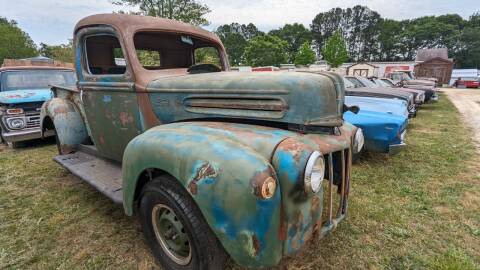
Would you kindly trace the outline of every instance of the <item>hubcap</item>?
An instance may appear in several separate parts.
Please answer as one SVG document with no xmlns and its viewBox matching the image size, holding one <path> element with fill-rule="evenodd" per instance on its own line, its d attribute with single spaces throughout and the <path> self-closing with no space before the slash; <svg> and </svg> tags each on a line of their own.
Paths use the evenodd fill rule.
<svg viewBox="0 0 480 270">
<path fill-rule="evenodd" d="M 172 209 L 167 206 L 162 204 L 157 204 L 152 210 L 152 224 L 157 240 L 165 253 L 176 263 L 180 265 L 187 265 L 191 260 L 191 248 L 190 241 L 183 225 L 177 217 Z"/>
</svg>

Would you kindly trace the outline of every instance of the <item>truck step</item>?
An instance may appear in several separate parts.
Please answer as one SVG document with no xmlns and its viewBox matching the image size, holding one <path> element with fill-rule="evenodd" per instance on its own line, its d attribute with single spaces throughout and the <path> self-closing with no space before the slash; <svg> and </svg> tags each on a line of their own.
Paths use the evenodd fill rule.
<svg viewBox="0 0 480 270">
<path fill-rule="evenodd" d="M 81 151 L 79 151 L 72 154 L 62 155 L 57 156 L 53 159 L 73 174 L 91 185 L 106 196 L 116 203 L 123 204 L 122 179 L 122 174 L 121 165 L 95 156 L 89 153 Z"/>
</svg>

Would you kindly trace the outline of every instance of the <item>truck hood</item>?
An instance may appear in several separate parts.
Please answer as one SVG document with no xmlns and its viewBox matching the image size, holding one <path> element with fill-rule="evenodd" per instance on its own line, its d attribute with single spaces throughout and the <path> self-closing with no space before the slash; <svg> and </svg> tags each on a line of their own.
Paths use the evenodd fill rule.
<svg viewBox="0 0 480 270">
<path fill-rule="evenodd" d="M 0 104 L 16 104 L 21 103 L 38 102 L 50 100 L 52 97 L 52 93 L 50 89 L 46 88 L 47 89 L 42 89 L 20 90 L 0 92 Z"/>
<path fill-rule="evenodd" d="M 233 118 L 247 119 L 294 124 L 301 126 L 341 126 L 343 122 L 344 89 L 342 79 L 337 75 L 328 73 L 322 74 L 316 74 L 293 72 L 274 72 L 254 73 L 232 72 L 193 74 L 181 76 L 163 78 L 151 81 L 147 87 L 153 109 L 160 122 L 167 123 L 194 119 Z"/>
</svg>

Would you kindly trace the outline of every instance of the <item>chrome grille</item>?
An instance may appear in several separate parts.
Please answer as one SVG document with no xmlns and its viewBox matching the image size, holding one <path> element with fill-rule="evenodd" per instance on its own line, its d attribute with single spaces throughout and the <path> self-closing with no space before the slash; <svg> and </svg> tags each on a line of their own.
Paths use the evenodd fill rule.
<svg viewBox="0 0 480 270">
<path fill-rule="evenodd" d="M 26 128 L 33 128 L 40 127 L 40 114 L 30 114 L 32 115 L 27 115 L 25 116 L 26 122 Z"/>
</svg>

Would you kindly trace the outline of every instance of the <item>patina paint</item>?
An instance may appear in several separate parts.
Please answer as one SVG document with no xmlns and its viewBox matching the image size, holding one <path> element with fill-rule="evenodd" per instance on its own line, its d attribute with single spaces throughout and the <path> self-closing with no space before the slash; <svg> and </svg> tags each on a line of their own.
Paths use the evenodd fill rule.
<svg viewBox="0 0 480 270">
<path fill-rule="evenodd" d="M 26 89 L 21 90 L 9 91 L 4 92 L 0 92 L 0 104 L 14 104 L 23 103 L 38 102 L 50 100 L 52 96 L 50 89 L 32 89 L 30 90 Z"/>
<path fill-rule="evenodd" d="M 151 82 L 147 88 L 154 111 L 161 122 L 165 123 L 188 119 L 215 117 L 224 117 L 249 118 L 302 125 L 323 126 L 340 126 L 342 122 L 341 115 L 338 111 L 339 103 L 334 84 L 328 76 L 303 73 L 282 72 L 276 73 L 254 73 L 222 72 L 215 73 L 178 76 L 170 78 L 164 78 Z M 303 106 L 308 102 L 309 106 Z"/>
</svg>

